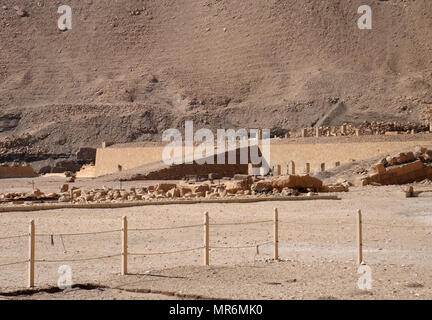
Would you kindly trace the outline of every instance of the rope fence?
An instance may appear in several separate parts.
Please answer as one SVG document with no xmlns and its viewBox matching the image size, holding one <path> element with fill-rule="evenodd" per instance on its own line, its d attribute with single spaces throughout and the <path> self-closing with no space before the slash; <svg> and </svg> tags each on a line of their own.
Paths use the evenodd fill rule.
<svg viewBox="0 0 432 320">
<path fill-rule="evenodd" d="M 93 232 L 79 233 L 58 233 L 60 234 L 52 233 L 53 234 L 48 233 L 36 234 L 37 237 L 48 236 L 60 236 L 58 237 L 67 236 L 80 236 L 87 235 L 106 234 L 119 232 L 122 230 L 120 229 L 116 230 L 112 230 L 102 231 Z"/>
<path fill-rule="evenodd" d="M 299 225 L 308 225 L 331 226 L 356 225 L 355 221 L 354 223 L 348 222 L 344 222 L 328 223 L 326 222 L 314 223 L 295 221 L 294 220 L 290 221 L 284 220 L 282 220 L 278 222 L 282 224 Z M 383 224 L 368 222 L 364 222 L 363 220 L 362 224 L 365 225 L 376 226 L 390 228 L 417 228 L 432 229 L 432 224 L 431 226 L 421 225 L 395 225 Z"/>
<path fill-rule="evenodd" d="M 152 228 L 142 229 L 143 228 L 137 229 L 129 229 L 128 231 L 142 232 L 143 231 L 158 231 L 173 230 L 191 228 L 201 227 L 204 225 L 202 224 L 195 224 L 197 225 L 192 225 L 173 227 L 156 228 Z"/>
<path fill-rule="evenodd" d="M 273 242 L 263 242 L 265 243 L 260 243 L 252 245 L 242 246 L 210 246 L 210 249 L 245 249 L 261 247 L 266 245 L 273 244 Z"/>
<path fill-rule="evenodd" d="M 432 225 L 430 226 L 411 225 L 394 225 L 382 224 L 366 222 L 363 222 L 364 225 L 379 226 L 379 227 L 394 228 L 419 228 L 432 229 Z"/>
<path fill-rule="evenodd" d="M 0 238 L 0 240 L 5 240 L 19 238 L 27 237 L 29 235 L 27 234 L 23 234 L 21 235 L 17 235 L 5 237 Z"/>
<path fill-rule="evenodd" d="M 313 223 L 294 221 L 288 221 L 282 220 L 278 222 L 282 224 L 295 225 L 302 225 L 315 226 L 313 225 L 322 226 L 334 226 L 351 225 L 355 225 L 355 223 L 317 223 Z"/>
<path fill-rule="evenodd" d="M 115 257 L 119 257 L 121 255 L 119 254 L 115 254 L 117 255 L 99 256 L 101 257 L 85 258 L 69 259 L 51 260 L 46 259 L 36 260 L 33 261 L 41 263 L 46 263 L 71 262 L 75 262 L 88 261 L 106 259 Z"/>
<path fill-rule="evenodd" d="M 222 223 L 213 223 L 212 226 L 228 226 L 241 225 L 245 225 L 260 224 L 273 222 L 273 220 L 266 220 L 262 221 L 258 221 L 246 222 L 238 223 L 240 222 Z"/>
<path fill-rule="evenodd" d="M 13 265 L 23 264 L 28 262 L 28 260 L 24 260 L 26 261 L 21 261 L 8 263 L 4 264 L 0 264 L 0 267 L 3 267 Z"/>
<path fill-rule="evenodd" d="M 190 252 L 203 249 L 206 247 L 196 247 L 198 248 L 194 248 L 179 250 L 175 251 L 163 252 L 158 252 L 140 253 L 128 253 L 129 256 L 145 256 L 162 255 L 173 254 L 186 252 Z"/>
<path fill-rule="evenodd" d="M 256 248 L 256 253 L 259 254 L 259 247 L 273 245 L 272 255 L 274 260 L 279 260 L 279 224 L 290 225 L 299 225 L 340 226 L 348 225 L 355 226 L 357 253 L 357 264 L 360 265 L 363 261 L 363 226 L 381 227 L 390 228 L 413 228 L 432 229 L 432 226 L 387 224 L 374 222 L 363 222 L 361 209 L 357 211 L 355 222 L 342 221 L 332 222 L 311 223 L 295 220 L 279 220 L 278 208 L 274 208 L 273 219 L 255 221 L 237 222 L 220 222 L 210 223 L 208 211 L 204 213 L 204 221 L 200 224 L 185 225 L 169 227 L 149 228 L 128 228 L 128 221 L 126 216 L 122 217 L 122 228 L 120 229 L 75 233 L 35 233 L 35 224 L 33 220 L 30 221 L 28 234 L 21 234 L 4 237 L 0 237 L 0 241 L 22 238 L 28 238 L 28 259 L 26 260 L 0 264 L 0 267 L 4 267 L 22 264 L 28 264 L 28 287 L 34 287 L 35 283 L 35 263 L 55 263 L 74 262 L 93 261 L 121 257 L 121 275 L 128 275 L 128 256 L 142 256 L 140 257 L 168 255 L 202 250 L 203 261 L 203 265 L 207 266 L 210 265 L 210 250 L 238 250 Z M 102 234 L 113 234 L 120 233 L 121 237 L 121 252 L 114 254 L 94 257 L 65 259 L 35 259 L 35 237 L 50 237 L 52 246 L 54 236 L 60 237 L 65 254 L 66 252 L 63 237 L 70 236 L 98 235 Z M 128 252 L 128 232 L 164 231 L 169 230 L 189 229 L 190 228 L 203 228 L 203 242 L 202 246 L 171 251 L 153 252 Z M 273 239 L 269 241 L 258 243 L 235 246 L 227 246 L 210 245 L 210 227 L 215 227 L 245 225 L 267 224 L 272 222 L 272 227 Z"/>
</svg>

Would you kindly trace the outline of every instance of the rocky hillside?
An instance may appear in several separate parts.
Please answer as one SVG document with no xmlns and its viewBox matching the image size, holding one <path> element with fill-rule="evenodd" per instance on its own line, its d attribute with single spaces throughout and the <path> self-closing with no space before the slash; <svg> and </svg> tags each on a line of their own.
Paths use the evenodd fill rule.
<svg viewBox="0 0 432 320">
<path fill-rule="evenodd" d="M 97 146 L 103 140 L 120 142 L 158 140 L 163 130 L 172 127 L 181 127 L 184 119 L 194 119 L 197 127 L 224 128 L 255 127 L 289 129 L 317 124 L 336 125 L 344 122 L 383 121 L 408 121 L 421 122 L 430 118 L 432 113 L 432 2 L 428 0 L 326 0 L 249 0 L 239 1 L 217 0 L 96 0 L 69 0 L 64 2 L 72 7 L 72 30 L 60 31 L 57 26 L 59 3 L 54 1 L 1 0 L 0 8 L 0 137 L 31 135 L 27 152 L 22 145 L 16 153 L 40 154 L 35 158 L 60 157 L 76 152 L 80 146 Z M 369 4 L 373 11 L 373 30 L 358 30 L 358 6 Z"/>
</svg>

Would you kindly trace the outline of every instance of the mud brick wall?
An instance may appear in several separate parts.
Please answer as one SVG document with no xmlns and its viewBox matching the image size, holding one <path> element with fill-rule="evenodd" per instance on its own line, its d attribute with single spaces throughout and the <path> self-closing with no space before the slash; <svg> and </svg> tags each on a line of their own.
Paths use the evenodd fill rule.
<svg viewBox="0 0 432 320">
<path fill-rule="evenodd" d="M 355 160 L 365 160 L 382 154 L 391 153 L 419 145 L 431 145 L 432 141 L 421 140 L 417 141 L 391 141 L 343 143 L 298 144 L 292 143 L 282 144 L 284 143 L 271 144 L 270 153 L 270 167 L 280 165 L 284 168 L 293 160 L 298 170 L 305 167 L 306 163 L 310 163 L 311 169 L 315 170 L 320 167 L 321 163 L 325 163 L 329 167 L 337 161 L 341 165 Z M 162 161 L 163 146 L 155 147 L 119 148 L 101 148 L 97 149 L 95 168 L 95 175 L 99 176 L 118 172 L 118 165 L 121 165 L 123 171 Z M 188 173 L 192 170 L 188 168 Z"/>
<path fill-rule="evenodd" d="M 132 178 L 134 180 L 175 180 L 184 178 L 186 176 L 196 176 L 202 178 L 207 178 L 210 173 L 214 174 L 214 178 L 232 177 L 236 174 L 248 174 L 248 164 L 235 164 L 231 165 L 227 164 L 226 165 L 212 164 L 202 164 L 202 165 L 194 163 L 195 164 L 190 164 L 174 165 L 168 168 L 163 169 L 158 171 L 152 172 L 146 175 L 137 175 Z"/>
<path fill-rule="evenodd" d="M 38 175 L 31 166 L 0 166 L 0 178 L 13 178 L 30 177 L 34 177 L 38 176 Z"/>
<path fill-rule="evenodd" d="M 353 160 L 359 161 L 375 157 L 384 154 L 389 154 L 413 147 L 419 145 L 431 145 L 432 141 L 417 141 L 394 141 L 342 143 L 301 144 L 271 144 L 271 153 L 270 166 L 282 165 L 284 169 L 291 160 L 295 162 L 296 167 L 300 170 L 305 167 L 306 163 L 310 163 L 311 170 L 318 173 L 321 163 L 325 163 L 327 168 L 331 168 L 336 161 L 341 165 L 349 163 Z"/>
</svg>

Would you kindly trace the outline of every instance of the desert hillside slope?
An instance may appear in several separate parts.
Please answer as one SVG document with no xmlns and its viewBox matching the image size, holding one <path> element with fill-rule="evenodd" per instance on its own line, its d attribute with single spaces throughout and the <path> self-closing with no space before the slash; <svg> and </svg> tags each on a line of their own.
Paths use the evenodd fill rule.
<svg viewBox="0 0 432 320">
<path fill-rule="evenodd" d="M 363 0 L 246 0 L 238 1 L 216 0 L 78 0 L 62 1 L 73 8 L 73 29 L 61 32 L 57 27 L 59 2 L 49 0 L 27 1 L 2 0 L 0 8 L 0 138 L 30 134 L 28 153 L 56 155 L 74 153 L 79 146 L 96 146 L 103 140 L 120 142 L 158 140 L 163 130 L 172 127 L 181 127 L 184 119 L 194 119 L 196 127 L 225 128 L 254 127 L 287 129 L 315 124 L 333 108 L 340 103 L 340 111 L 327 120 L 330 124 L 379 120 L 425 121 L 432 113 L 432 0 L 393 0 L 385 1 Z M 358 30 L 358 6 L 369 4 L 373 11 L 373 30 Z M 14 6 L 27 10 L 28 16 L 20 17 Z"/>
</svg>

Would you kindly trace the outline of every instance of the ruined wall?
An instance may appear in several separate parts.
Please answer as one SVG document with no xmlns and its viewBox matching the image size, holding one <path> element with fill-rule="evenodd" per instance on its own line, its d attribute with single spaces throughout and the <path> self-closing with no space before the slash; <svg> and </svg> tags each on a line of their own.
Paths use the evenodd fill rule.
<svg viewBox="0 0 432 320">
<path fill-rule="evenodd" d="M 194 164 L 188 164 L 176 165 L 150 173 L 146 175 L 137 175 L 132 178 L 134 180 L 176 180 L 181 179 L 187 176 L 194 176 L 202 178 L 207 178 L 210 173 L 212 174 L 215 179 L 226 177 L 232 177 L 236 174 L 248 174 L 248 165 L 246 164 L 243 165 L 239 164 L 230 165 L 206 164 L 199 165 L 201 164 L 192 163 Z"/>
<path fill-rule="evenodd" d="M 402 152 L 394 156 L 389 156 L 382 159 L 372 167 L 372 173 L 365 177 L 361 177 L 357 178 L 354 184 L 360 186 L 371 184 L 387 185 L 394 184 L 404 184 L 432 178 L 432 150 L 424 147 L 416 147 L 414 152 Z"/>
<path fill-rule="evenodd" d="M 95 164 L 96 168 L 95 172 L 96 176 L 99 176 L 118 172 L 118 165 L 122 165 L 122 171 L 138 167 L 144 165 L 160 161 L 162 157 L 163 146 L 159 147 L 151 147 L 129 148 L 98 148 L 96 154 L 96 162 Z"/>
<path fill-rule="evenodd" d="M 383 185 L 400 184 L 404 184 L 423 180 L 432 178 L 432 166 L 427 166 L 420 160 L 398 166 L 388 168 L 384 168 L 382 172 L 373 174 L 363 179 L 356 181 L 355 185 L 363 186 L 375 182 Z"/>
<path fill-rule="evenodd" d="M 423 145 L 432 144 L 432 141 L 418 140 L 414 141 L 396 141 L 341 143 L 299 144 L 271 144 L 271 152 L 270 166 L 274 166 L 281 165 L 283 174 L 285 171 L 285 167 L 291 160 L 295 162 L 297 172 L 302 173 L 306 163 L 310 163 L 312 172 L 318 171 L 321 163 L 326 163 L 326 168 L 331 169 L 337 161 L 342 165 L 353 160 L 362 160 L 374 157 L 384 153 L 391 153 L 395 152 L 418 145 Z M 123 171 L 144 165 L 161 161 L 162 157 L 163 147 L 116 148 L 103 148 L 97 149 L 95 171 L 95 175 L 98 176 L 118 172 L 118 165 L 121 165 Z"/>
<path fill-rule="evenodd" d="M 20 166 L 22 165 L 16 166 L 2 165 L 1 167 L 0 165 L 0 179 L 3 178 L 15 178 L 30 177 L 34 177 L 38 176 L 38 175 L 31 166 Z"/>
<path fill-rule="evenodd" d="M 95 177 L 96 175 L 96 167 L 93 165 L 84 165 L 81 169 L 81 170 L 77 172 L 76 176 L 79 178 L 86 178 Z"/>
<path fill-rule="evenodd" d="M 104 175 L 118 172 L 118 166 L 121 166 L 122 171 L 162 161 L 162 157 L 164 146 L 158 147 L 147 147 L 125 148 L 103 148 L 97 149 L 96 157 L 95 170 L 96 176 Z M 215 169 L 207 168 L 196 168 L 200 165 L 195 164 L 188 166 L 184 166 L 185 174 L 194 174 L 198 173 L 201 175 L 206 172 L 223 174 L 225 172 L 230 173 L 240 168 L 242 173 L 247 173 L 247 164 L 239 167 L 236 165 L 229 167 L 225 170 L 224 165 L 216 166 L 217 160 L 215 157 L 214 161 L 215 165 L 210 165 Z M 180 153 L 180 148 L 181 148 L 183 162 L 185 157 L 185 148 L 179 146 L 178 152 Z M 228 163 L 228 159 L 226 155 L 225 163 Z M 237 152 L 237 159 L 240 158 L 238 151 Z M 176 170 L 180 170 L 178 166 L 176 166 Z M 174 173 L 172 169 L 170 175 Z"/>
<path fill-rule="evenodd" d="M 341 165 L 348 163 L 353 159 L 358 161 L 368 159 L 384 153 L 393 153 L 408 148 L 419 145 L 423 145 L 432 144 L 432 139 L 430 142 L 424 141 L 386 142 L 342 143 L 299 144 L 271 144 L 271 158 L 270 165 L 273 166 L 281 165 L 284 173 L 285 167 L 291 160 L 295 162 L 296 169 L 300 174 L 305 167 L 306 163 L 311 163 L 311 172 L 318 172 L 321 163 L 325 163 L 327 169 L 334 167 L 335 162 L 339 161 Z"/>
</svg>

